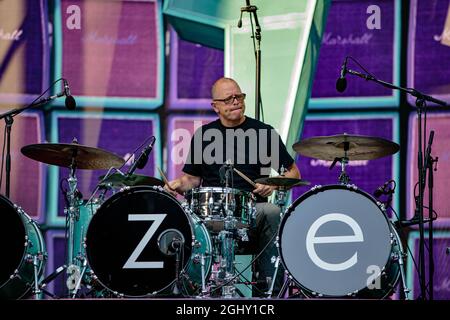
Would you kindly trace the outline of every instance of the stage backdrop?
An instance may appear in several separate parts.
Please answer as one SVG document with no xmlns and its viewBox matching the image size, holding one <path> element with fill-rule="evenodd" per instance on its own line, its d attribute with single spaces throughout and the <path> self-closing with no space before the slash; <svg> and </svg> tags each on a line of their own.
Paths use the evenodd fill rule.
<svg viewBox="0 0 450 320">
<path fill-rule="evenodd" d="M 336 83 L 341 71 L 341 67 L 346 56 L 350 56 L 356 59 L 363 67 L 377 78 L 394 84 L 399 85 L 400 49 L 401 1 L 395 0 L 364 0 L 360 1 L 348 0 L 334 0 L 331 5 L 327 19 L 327 23 L 321 46 L 313 87 L 310 104 L 311 108 L 371 107 L 388 107 L 397 106 L 399 102 L 399 92 L 384 87 L 373 82 L 366 81 L 353 75 L 347 74 L 347 89 L 342 93 L 337 92 Z M 354 61 L 349 60 L 347 65 L 349 69 L 365 73 Z"/>
<path fill-rule="evenodd" d="M 450 64 L 450 2 L 439 0 L 411 0 L 410 14 L 408 50 L 408 87 L 414 88 L 424 93 L 431 95 L 436 98 L 445 100 L 450 103 L 450 73 L 448 67 Z M 415 98 L 408 95 L 408 100 L 411 104 L 415 105 Z"/>
<path fill-rule="evenodd" d="M 144 109 L 155 108 L 162 104 L 164 63 L 163 62 L 163 41 L 161 0 L 137 1 L 56 0 L 55 11 L 55 78 L 64 77 L 70 80 L 72 94 L 76 95 L 78 104 L 85 106 L 92 106 L 123 107 Z M 76 19 L 78 13 L 80 22 Z M 57 104 L 63 103 L 58 100 Z"/>
<path fill-rule="evenodd" d="M 450 255 L 445 250 L 450 247 L 450 233 L 447 231 L 442 231 L 440 232 L 435 232 L 433 238 L 433 252 L 435 268 L 434 277 L 434 300 L 450 300 L 450 277 L 449 273 L 450 267 Z M 419 252 L 419 236 L 418 232 L 411 232 L 409 238 L 408 244 L 415 260 L 415 263 L 412 259 L 411 254 L 408 254 L 408 267 L 407 271 L 408 279 L 408 288 L 411 289 L 410 298 L 417 299 L 421 292 L 417 275 L 417 271 Z M 428 282 L 429 276 L 429 264 L 428 251 L 425 249 L 425 262 L 426 282 Z M 428 237 L 426 237 L 425 245 L 428 246 Z"/>
<path fill-rule="evenodd" d="M 447 112 L 443 113 L 428 113 L 427 118 L 427 125 L 426 138 L 423 143 L 424 148 L 428 145 L 429 135 L 431 129 L 435 131 L 432 147 L 431 149 L 433 157 L 438 157 L 438 162 L 436 167 L 437 171 L 433 171 L 434 184 L 433 195 L 433 208 L 437 215 L 437 220 L 433 222 L 435 227 L 446 228 L 450 228 L 450 203 L 448 200 L 448 191 L 450 188 L 450 129 L 449 125 L 450 117 L 450 113 Z M 418 133 L 417 114 L 411 113 L 409 121 L 409 132 L 407 178 L 407 217 L 411 219 L 414 215 L 415 205 L 414 195 L 417 195 L 417 189 L 415 186 L 418 181 L 417 159 Z M 428 207 L 428 174 L 426 181 L 426 188 L 424 198 L 424 205 Z M 424 213 L 428 218 L 428 209 L 425 208 Z M 426 123 L 422 122 L 422 130 L 425 124 Z M 427 223 L 424 227 L 428 227 Z"/>
<path fill-rule="evenodd" d="M 33 1 L 25 0 L 5 0 L 0 2 L 0 104 L 7 103 L 16 103 L 21 104 L 31 102 L 35 97 L 49 87 L 50 60 L 49 28 L 47 12 L 47 1 L 43 0 L 37 0 Z"/>
<path fill-rule="evenodd" d="M 45 132 L 42 112 L 26 112 L 14 118 L 14 122 L 11 133 L 11 149 L 10 200 L 15 204 L 20 207 L 32 218 L 40 223 L 45 222 L 45 208 L 46 182 L 47 166 L 44 164 L 26 157 L 21 152 L 21 148 L 32 144 L 45 143 Z M 6 157 L 2 163 L 3 168 L 1 183 L 1 194 L 5 196 L 6 178 L 5 163 Z M 2 119 L 0 122 L 0 132 L 4 132 L 5 123 Z M 0 141 L 0 150 L 4 150 L 3 138 Z"/>
</svg>

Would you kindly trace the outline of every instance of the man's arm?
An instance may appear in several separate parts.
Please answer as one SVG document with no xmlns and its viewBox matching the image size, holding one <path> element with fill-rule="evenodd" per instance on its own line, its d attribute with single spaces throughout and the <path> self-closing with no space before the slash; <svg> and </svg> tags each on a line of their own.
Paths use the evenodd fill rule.
<svg viewBox="0 0 450 320">
<path fill-rule="evenodd" d="M 175 196 L 178 194 L 176 193 L 182 194 L 187 191 L 191 189 L 195 188 L 199 186 L 201 182 L 201 178 L 196 176 L 193 176 L 185 173 L 179 178 L 171 181 L 166 184 L 165 183 L 164 189 L 168 192 Z"/>
<path fill-rule="evenodd" d="M 295 162 L 287 169 L 287 170 L 284 174 L 285 177 L 289 178 L 293 178 L 300 179 L 301 177 L 300 171 L 299 170 Z"/>
</svg>

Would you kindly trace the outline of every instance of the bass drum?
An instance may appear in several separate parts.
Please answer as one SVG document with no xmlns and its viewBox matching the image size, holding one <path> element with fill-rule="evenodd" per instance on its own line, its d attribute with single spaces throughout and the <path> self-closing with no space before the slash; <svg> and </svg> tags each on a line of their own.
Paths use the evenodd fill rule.
<svg viewBox="0 0 450 320">
<path fill-rule="evenodd" d="M 350 297 L 382 299 L 392 294 L 400 276 L 398 258 L 403 258 L 400 240 L 382 205 L 366 193 L 353 186 L 330 185 L 315 187 L 298 198 L 287 210 L 281 221 L 279 232 L 279 251 L 284 266 L 307 297 Z"/>
<path fill-rule="evenodd" d="M 89 225 L 86 236 L 86 253 L 88 262 L 98 282 L 115 296 L 134 297 L 144 297 L 171 294 L 171 288 L 175 282 L 178 269 L 182 280 L 182 289 L 185 294 L 195 294 L 202 286 L 202 273 L 207 280 L 211 267 L 211 254 L 212 246 L 210 238 L 205 226 L 183 209 L 178 201 L 159 187 L 137 186 L 139 187 L 127 187 L 112 196 L 101 205 L 93 216 Z M 204 264 L 203 273 L 201 267 L 203 259 Z"/>
<path fill-rule="evenodd" d="M 2 223 L 0 223 L 0 250 L 2 257 L 2 261 L 0 264 L 0 299 L 19 299 L 27 296 L 35 284 L 35 275 L 33 263 L 34 257 L 36 257 L 37 280 L 40 280 L 43 274 L 46 257 L 44 240 L 40 231 L 36 223 L 19 207 L 15 205 L 5 197 L 0 194 L 0 210 Z"/>
</svg>

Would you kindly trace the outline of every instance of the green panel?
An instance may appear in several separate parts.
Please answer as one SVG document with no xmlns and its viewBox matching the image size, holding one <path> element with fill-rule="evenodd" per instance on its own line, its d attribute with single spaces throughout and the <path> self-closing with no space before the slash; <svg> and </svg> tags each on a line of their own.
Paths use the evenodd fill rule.
<svg viewBox="0 0 450 320">
<path fill-rule="evenodd" d="M 299 83 L 300 83 L 295 100 L 294 108 L 290 120 L 289 131 L 286 137 L 286 144 L 291 155 L 295 153 L 291 147 L 297 140 L 302 130 L 305 116 L 307 112 L 309 99 L 311 94 L 315 70 L 317 65 L 322 38 L 325 28 L 328 11 L 330 5 L 330 1 L 318 1 L 314 15 L 310 32 L 304 61 Z"/>
<path fill-rule="evenodd" d="M 183 39 L 192 42 L 201 44 L 205 46 L 212 47 L 217 49 L 224 50 L 224 30 L 220 28 L 201 23 L 198 23 L 190 20 L 174 17 L 168 17 L 171 24 L 177 32 L 178 36 Z"/>
</svg>

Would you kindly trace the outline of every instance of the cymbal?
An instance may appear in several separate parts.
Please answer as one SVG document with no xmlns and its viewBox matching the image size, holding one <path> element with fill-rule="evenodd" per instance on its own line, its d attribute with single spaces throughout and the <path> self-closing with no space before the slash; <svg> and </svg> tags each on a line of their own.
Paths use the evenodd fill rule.
<svg viewBox="0 0 450 320">
<path fill-rule="evenodd" d="M 337 158 L 341 158 L 345 156 L 345 144 L 348 143 L 347 159 L 352 160 L 371 160 L 394 154 L 399 151 L 399 145 L 391 141 L 377 137 L 343 134 L 339 135 L 314 137 L 305 139 L 296 143 L 291 147 L 298 153 L 304 156 L 325 160 L 333 161 Z"/>
<path fill-rule="evenodd" d="M 109 184 L 112 186 L 120 187 L 127 186 L 136 186 L 140 185 L 157 186 L 164 186 L 164 182 L 162 180 L 149 176 L 134 174 L 127 176 L 122 175 L 118 173 L 114 173 L 101 183 L 104 184 Z M 99 180 L 103 180 L 105 175 L 99 176 Z"/>
<path fill-rule="evenodd" d="M 310 182 L 305 180 L 280 176 L 275 176 L 277 177 L 269 177 L 256 179 L 255 182 L 257 183 L 274 186 L 287 187 L 301 186 L 310 185 Z"/>
<path fill-rule="evenodd" d="M 73 158 L 75 163 L 76 169 L 108 169 L 111 167 L 121 167 L 125 162 L 121 157 L 115 154 L 98 148 L 86 146 L 75 143 L 64 144 L 60 143 L 44 143 L 42 144 L 33 144 L 22 147 L 21 152 L 27 157 L 37 161 L 57 166 L 70 168 Z"/>
</svg>

